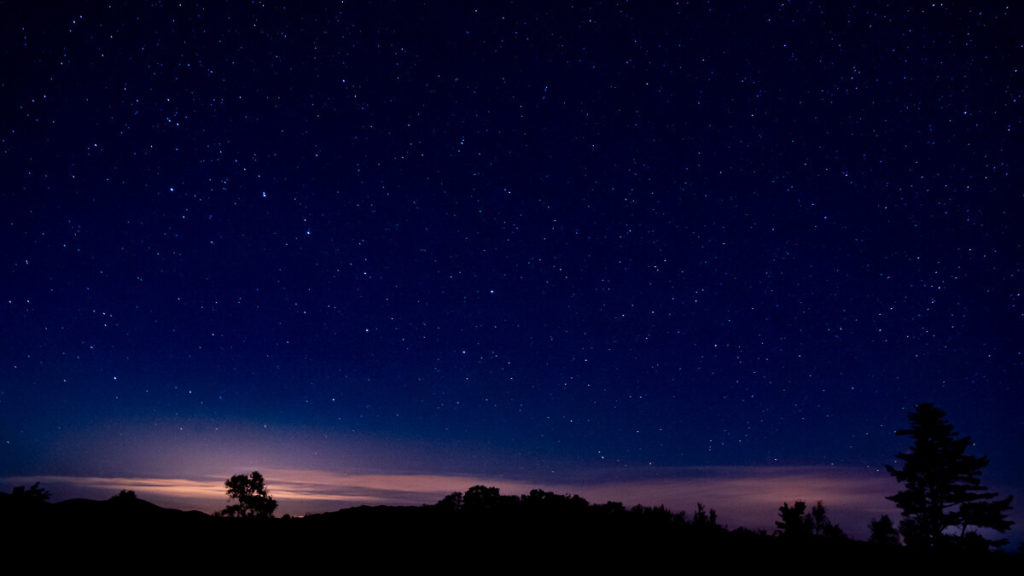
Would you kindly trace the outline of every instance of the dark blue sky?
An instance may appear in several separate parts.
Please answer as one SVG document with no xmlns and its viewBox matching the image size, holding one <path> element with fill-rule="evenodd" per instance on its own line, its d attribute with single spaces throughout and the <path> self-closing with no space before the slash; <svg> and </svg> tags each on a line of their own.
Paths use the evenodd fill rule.
<svg viewBox="0 0 1024 576">
<path fill-rule="evenodd" d="M 0 2 L 0 325 L 0 468 L 6 476 L 209 474 L 233 452 L 260 466 L 474 474 L 547 481 L 564 474 L 598 477 L 699 466 L 836 466 L 880 472 L 906 444 L 894 435 L 916 402 L 934 401 L 992 459 L 989 482 L 1012 492 L 1024 483 L 1022 242 L 1023 18 L 1013 6 L 798 3 L 560 4 L 333 3 L 301 8 L 252 4 L 85 6 Z"/>
</svg>

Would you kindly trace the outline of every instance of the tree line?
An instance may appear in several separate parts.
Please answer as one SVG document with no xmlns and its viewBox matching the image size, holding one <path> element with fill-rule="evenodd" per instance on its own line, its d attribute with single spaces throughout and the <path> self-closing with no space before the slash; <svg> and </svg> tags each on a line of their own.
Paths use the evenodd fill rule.
<svg viewBox="0 0 1024 576">
<path fill-rule="evenodd" d="M 983 534 L 1005 534 L 1013 524 L 1007 517 L 1013 497 L 1000 497 L 981 483 L 981 474 L 989 459 L 968 454 L 972 439 L 958 436 L 942 411 L 931 404 L 919 404 L 909 416 L 911 426 L 896 433 L 912 438 L 910 449 L 897 455 L 902 467 L 886 466 L 902 488 L 889 498 L 902 512 L 898 524 L 886 515 L 871 522 L 869 543 L 888 548 L 981 551 L 1000 547 L 1006 543 L 1006 538 L 988 538 Z M 719 524 L 716 512 L 700 503 L 689 519 L 685 513 L 673 513 L 663 507 L 636 506 L 628 509 L 616 501 L 594 506 L 578 495 L 561 495 L 536 489 L 523 496 L 502 495 L 497 488 L 479 485 L 462 492 L 452 492 L 430 507 L 441 521 L 471 523 L 494 520 L 521 522 L 544 520 L 551 526 L 565 521 L 578 523 L 611 522 L 647 529 L 669 529 L 693 535 L 725 534 L 728 530 Z M 849 540 L 841 528 L 830 520 L 821 500 L 812 506 L 798 500 L 791 505 L 785 501 L 779 509 L 773 535 L 786 542 L 835 542 Z M 279 504 L 268 492 L 265 480 L 258 471 L 234 476 L 224 482 L 230 502 L 217 516 L 255 520 L 272 518 Z M 29 488 L 17 487 L 10 494 L 0 493 L 0 512 L 31 512 L 51 497 L 38 483 Z M 136 501 L 134 492 L 126 491 L 110 500 L 129 504 Z"/>
</svg>

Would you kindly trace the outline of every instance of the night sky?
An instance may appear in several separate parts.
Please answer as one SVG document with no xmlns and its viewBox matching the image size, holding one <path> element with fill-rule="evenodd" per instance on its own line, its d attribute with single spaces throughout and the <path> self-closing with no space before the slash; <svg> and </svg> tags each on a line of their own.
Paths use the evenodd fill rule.
<svg viewBox="0 0 1024 576">
<path fill-rule="evenodd" d="M 866 516 L 896 511 L 884 498 L 900 487 L 884 470 L 909 443 L 895 434 L 917 402 L 935 402 L 991 462 L 982 479 L 1002 494 L 1024 496 L 1024 177 L 1024 17 L 1013 3 L 663 3 L 334 2 L 305 7 L 235 2 L 205 5 L 0 2 L 0 474 L 5 489 L 37 480 L 63 498 L 100 484 L 105 498 L 122 486 L 152 497 L 145 483 L 201 486 L 222 507 L 224 477 L 259 468 L 290 510 L 336 509 L 348 502 L 429 502 L 472 481 L 557 489 L 620 501 L 690 508 L 704 489 L 746 486 L 706 503 L 721 510 L 745 501 L 754 512 L 723 514 L 729 526 L 769 524 L 783 498 L 822 499 L 842 508 L 851 491 L 870 491 L 857 505 Z M 314 498 L 309 480 L 319 474 L 328 488 Z M 833 488 L 808 489 L 825 476 Z"/>
</svg>

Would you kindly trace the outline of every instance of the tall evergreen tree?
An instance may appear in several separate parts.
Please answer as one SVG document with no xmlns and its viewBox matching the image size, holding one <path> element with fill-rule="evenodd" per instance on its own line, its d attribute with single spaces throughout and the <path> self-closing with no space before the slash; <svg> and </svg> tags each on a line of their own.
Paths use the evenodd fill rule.
<svg viewBox="0 0 1024 576">
<path fill-rule="evenodd" d="M 992 541 L 984 539 L 973 528 L 989 528 L 1001 532 L 1008 530 L 1012 522 L 1006 519 L 1012 496 L 1000 500 L 980 482 L 981 471 L 989 462 L 987 458 L 968 455 L 965 450 L 972 444 L 969 437 L 959 438 L 943 411 L 928 403 L 918 405 L 910 416 L 911 428 L 897 431 L 897 435 L 910 435 L 913 441 L 910 451 L 897 456 L 904 463 L 901 470 L 887 465 L 888 470 L 905 488 L 889 498 L 901 509 L 900 531 L 907 546 L 920 547 L 937 547 L 983 543 L 985 547 L 1004 544 L 1006 540 Z"/>
</svg>

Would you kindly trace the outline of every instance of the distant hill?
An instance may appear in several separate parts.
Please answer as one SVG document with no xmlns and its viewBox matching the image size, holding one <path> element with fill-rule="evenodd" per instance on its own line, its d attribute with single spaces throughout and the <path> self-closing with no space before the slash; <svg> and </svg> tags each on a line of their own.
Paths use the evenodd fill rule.
<svg viewBox="0 0 1024 576">
<path fill-rule="evenodd" d="M 322 561 L 340 569 L 418 568 L 434 566 L 490 572 L 499 569 L 667 571 L 760 569 L 784 565 L 788 572 L 818 572 L 844 566 L 877 572 L 902 571 L 931 566 L 947 570 L 954 566 L 974 572 L 1021 573 L 1021 557 L 1014 555 L 937 556 L 841 538 L 806 537 L 792 540 L 739 528 L 731 531 L 698 512 L 691 518 L 656 507 L 625 508 L 616 502 L 593 506 L 582 499 L 535 491 L 524 497 L 499 496 L 496 490 L 483 494 L 467 492 L 468 499 L 451 497 L 429 506 L 363 506 L 300 518 L 240 519 L 162 508 L 126 492 L 104 501 L 76 499 L 56 503 L 0 495 L 0 524 L 8 535 L 5 540 L 6 557 L 28 556 L 82 565 L 115 565 L 140 568 L 213 566 L 228 569 L 248 567 L 264 572 L 272 567 L 323 566 Z"/>
</svg>

